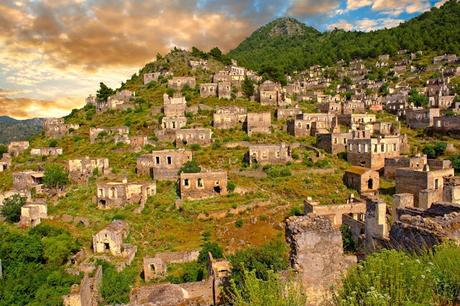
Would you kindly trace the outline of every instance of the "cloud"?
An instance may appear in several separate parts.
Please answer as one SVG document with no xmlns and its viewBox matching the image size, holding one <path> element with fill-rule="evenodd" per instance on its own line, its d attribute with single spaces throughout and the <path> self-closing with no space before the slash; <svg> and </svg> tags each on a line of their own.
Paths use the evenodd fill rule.
<svg viewBox="0 0 460 306">
<path fill-rule="evenodd" d="M 353 29 L 359 31 L 363 31 L 367 32 L 372 31 L 379 29 L 386 28 L 390 28 L 398 26 L 401 23 L 405 21 L 401 19 L 384 18 L 374 19 L 369 19 L 365 18 L 367 19 L 362 19 L 355 22 L 353 26 Z"/>
<path fill-rule="evenodd" d="M 75 108 L 81 104 L 81 101 L 66 97 L 61 98 L 55 101 L 43 100 L 24 97 L 10 97 L 18 92 L 8 90 L 0 89 L 0 113 L 14 118 L 21 119 L 36 117 L 44 117 L 63 116 L 67 114 L 69 109 Z"/>
<path fill-rule="evenodd" d="M 347 0 L 347 9 L 350 10 L 357 9 L 363 7 L 369 6 L 375 11 L 390 15 L 398 16 L 403 13 L 413 14 L 414 13 L 423 12 L 430 9 L 431 5 L 429 0 L 370 0 Z"/>
<path fill-rule="evenodd" d="M 307 17 L 320 14 L 325 14 L 338 8 L 341 2 L 337 0 L 324 0 L 320 1 L 310 0 L 294 0 L 291 4 L 287 11 L 287 15 L 298 17 Z"/>
<path fill-rule="evenodd" d="M 353 29 L 353 25 L 350 23 L 344 20 L 340 20 L 335 23 L 328 26 L 328 30 L 334 30 L 335 28 L 340 29 L 347 30 L 345 31 L 350 31 Z"/>
<path fill-rule="evenodd" d="M 435 4 L 435 7 L 439 8 L 443 6 L 448 0 L 441 0 Z"/>
</svg>

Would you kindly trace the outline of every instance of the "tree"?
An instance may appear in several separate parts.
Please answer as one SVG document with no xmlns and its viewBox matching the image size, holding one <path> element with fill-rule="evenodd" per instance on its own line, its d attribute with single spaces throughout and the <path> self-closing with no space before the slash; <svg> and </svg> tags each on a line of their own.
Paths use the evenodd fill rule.
<svg viewBox="0 0 460 306">
<path fill-rule="evenodd" d="M 198 259 L 197 261 L 202 264 L 206 264 L 208 261 L 208 253 L 211 253 L 214 259 L 218 259 L 223 258 L 223 251 L 219 244 L 210 241 L 206 241 L 203 245 L 199 253 Z"/>
<path fill-rule="evenodd" d="M 45 169 L 44 176 L 43 180 L 45 185 L 50 188 L 54 188 L 59 189 L 63 188 L 69 182 L 67 174 L 65 171 L 63 166 L 58 164 L 49 164 Z"/>
<path fill-rule="evenodd" d="M 5 199 L 3 202 L 3 206 L 1 208 L 1 214 L 7 221 L 12 222 L 17 222 L 20 220 L 21 212 L 21 207 L 25 204 L 26 200 L 26 198 L 21 196 L 17 194 Z"/>
<path fill-rule="evenodd" d="M 192 53 L 191 51 L 192 56 L 197 57 L 204 59 L 207 59 L 208 58 L 208 54 L 197 48 L 198 47 L 193 46 L 192 49 Z"/>
<path fill-rule="evenodd" d="M 58 143 L 56 139 L 52 139 L 51 141 L 50 139 L 48 146 L 51 147 L 57 147 Z"/>
<path fill-rule="evenodd" d="M 0 157 L 5 153 L 9 152 L 8 151 L 8 147 L 6 145 L 0 144 Z"/>
<path fill-rule="evenodd" d="M 97 92 L 96 96 L 99 101 L 107 101 L 108 97 L 109 97 L 114 94 L 114 90 L 105 85 L 103 82 L 100 82 L 100 88 Z"/>
<path fill-rule="evenodd" d="M 215 58 L 215 59 L 220 61 L 221 60 L 223 55 L 221 50 L 217 47 L 212 48 L 209 52 L 209 55 Z"/>
<path fill-rule="evenodd" d="M 179 172 L 180 173 L 197 173 L 201 172 L 201 169 L 194 159 L 190 161 L 186 162 L 181 168 Z"/>
<path fill-rule="evenodd" d="M 253 81 L 246 76 L 242 83 L 242 91 L 244 95 L 248 98 L 249 98 L 254 95 L 254 85 Z"/>
<path fill-rule="evenodd" d="M 429 101 L 427 97 L 424 95 L 419 93 L 416 89 L 412 89 L 410 92 L 409 97 L 409 102 L 414 103 L 415 106 L 420 107 L 424 107 L 428 106 Z"/>
</svg>

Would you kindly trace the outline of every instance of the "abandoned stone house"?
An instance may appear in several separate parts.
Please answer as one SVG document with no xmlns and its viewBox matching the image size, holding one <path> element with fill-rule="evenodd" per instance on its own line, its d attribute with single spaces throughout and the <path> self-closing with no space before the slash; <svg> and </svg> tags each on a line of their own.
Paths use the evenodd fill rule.
<svg viewBox="0 0 460 306">
<path fill-rule="evenodd" d="M 189 65 L 192 69 L 201 68 L 205 70 L 209 69 L 208 68 L 208 61 L 203 59 L 200 59 L 196 60 L 189 60 Z"/>
<path fill-rule="evenodd" d="M 123 243 L 123 240 L 126 239 L 129 233 L 129 228 L 128 224 L 124 221 L 120 220 L 115 220 L 93 236 L 93 250 L 95 254 L 100 254 L 109 253 L 114 256 L 119 257 L 128 258 L 128 265 L 134 257 L 138 247 L 133 246 L 129 244 Z"/>
<path fill-rule="evenodd" d="M 430 97 L 429 98 L 429 106 L 432 108 L 438 108 L 444 110 L 448 109 L 452 107 L 455 101 L 456 96 L 455 95 L 451 95 L 445 96 L 438 94 L 438 95 Z"/>
<path fill-rule="evenodd" d="M 352 188 L 356 190 L 360 193 L 373 193 L 378 191 L 380 185 L 379 174 L 377 171 L 371 169 L 358 166 L 352 166 L 346 170 L 343 178 L 344 182 L 347 187 Z"/>
<path fill-rule="evenodd" d="M 274 105 L 276 106 L 282 101 L 283 97 L 281 85 L 268 80 L 264 82 L 259 86 L 259 101 L 261 105 Z"/>
<path fill-rule="evenodd" d="M 238 126 L 242 127 L 245 121 L 247 116 L 247 112 L 246 108 L 235 106 L 229 106 L 227 107 L 223 107 L 217 108 L 213 116 L 213 124 L 214 128 L 223 129 L 230 129 Z"/>
<path fill-rule="evenodd" d="M 190 200 L 195 200 L 207 198 L 219 195 L 227 195 L 227 173 L 224 171 L 217 171 L 213 172 L 187 173 L 180 173 L 180 193 L 181 199 Z"/>
<path fill-rule="evenodd" d="M 208 145 L 212 143 L 212 133 L 211 129 L 207 128 L 195 128 L 191 129 L 181 129 L 176 131 L 176 137 L 175 142 L 177 147 L 188 145 L 197 144 L 204 146 Z"/>
<path fill-rule="evenodd" d="M 293 108 L 278 108 L 276 112 L 277 121 L 278 120 L 285 120 L 289 118 L 294 118 L 298 115 L 302 114 L 302 110 L 300 108 L 296 107 L 291 107 Z"/>
<path fill-rule="evenodd" d="M 186 108 L 186 99 L 180 94 L 175 94 L 171 98 L 166 92 L 163 96 L 163 111 L 166 117 L 179 117 L 184 116 Z"/>
<path fill-rule="evenodd" d="M 259 164 L 263 165 L 268 164 L 284 164 L 288 162 L 292 161 L 291 148 L 290 146 L 283 143 L 279 144 L 254 144 L 249 146 L 248 158 L 249 164 Z"/>
<path fill-rule="evenodd" d="M 200 97 L 205 98 L 209 97 L 213 97 L 217 96 L 217 83 L 204 83 L 200 84 Z"/>
<path fill-rule="evenodd" d="M 199 251 L 187 251 L 183 252 L 166 252 L 158 253 L 153 257 L 143 257 L 143 264 L 144 278 L 146 282 L 152 279 L 166 276 L 167 272 L 167 265 L 177 263 L 186 263 L 196 261 L 198 260 Z"/>
<path fill-rule="evenodd" d="M 129 143 L 130 147 L 134 149 L 135 151 L 139 151 L 145 146 L 149 144 L 150 144 L 150 142 L 147 136 L 141 135 L 134 135 L 129 137 Z"/>
<path fill-rule="evenodd" d="M 304 211 L 305 215 L 312 214 L 318 216 L 327 217 L 325 218 L 329 219 L 333 226 L 340 227 L 343 223 L 345 218 L 349 217 L 356 220 L 363 221 L 364 223 L 364 219 L 366 211 L 366 202 L 360 199 L 355 198 L 352 193 L 345 203 L 341 204 L 327 204 L 323 205 L 309 197 L 304 201 Z"/>
<path fill-rule="evenodd" d="M 138 175 L 150 176 L 152 178 L 156 180 L 176 180 L 179 176 L 178 174 L 181 167 L 187 162 L 192 160 L 192 151 L 183 149 L 178 149 L 176 150 L 171 150 L 153 151 L 152 153 L 143 155 L 137 159 L 136 170 Z"/>
<path fill-rule="evenodd" d="M 90 94 L 89 96 L 85 98 L 85 104 L 87 105 L 91 105 L 96 106 L 97 98 L 94 96 Z"/>
<path fill-rule="evenodd" d="M 173 77 L 172 79 L 168 80 L 168 87 L 175 89 L 180 90 L 185 86 L 187 86 L 191 88 L 195 88 L 196 86 L 196 81 L 195 77 L 188 77 L 184 76 L 182 77 Z"/>
<path fill-rule="evenodd" d="M 427 163 L 427 155 L 419 156 L 421 155 L 412 157 L 403 156 L 391 158 L 385 158 L 384 169 L 384 177 L 388 179 L 395 179 L 396 170 L 399 168 L 407 168 L 419 170 L 422 170 Z"/>
<path fill-rule="evenodd" d="M 157 82 L 161 74 L 161 72 L 154 72 L 152 73 L 146 73 L 143 75 L 143 79 L 144 85 L 150 83 L 152 81 L 153 81 Z"/>
<path fill-rule="evenodd" d="M 434 64 L 445 63 L 454 63 L 458 60 L 457 55 L 453 54 L 445 54 L 440 56 L 436 56 L 433 58 L 433 62 Z"/>
<path fill-rule="evenodd" d="M 351 129 L 355 130 L 360 128 L 363 124 L 364 125 L 375 122 L 376 120 L 376 115 L 374 114 L 356 114 L 353 113 L 349 114 L 343 114 L 338 116 L 338 119 L 339 123 L 347 126 Z"/>
<path fill-rule="evenodd" d="M 324 102 L 318 104 L 318 110 L 323 113 L 335 114 L 337 115 L 342 113 L 342 103 L 338 102 Z"/>
<path fill-rule="evenodd" d="M 335 114 L 315 113 L 305 113 L 298 115 L 295 119 L 287 120 L 287 132 L 292 135 L 298 137 L 321 134 L 335 132 L 339 132 L 339 126 L 337 122 L 337 118 Z"/>
<path fill-rule="evenodd" d="M 43 182 L 44 172 L 38 171 L 25 171 L 21 172 L 17 172 L 13 173 L 13 189 L 17 191 L 29 191 L 34 190 L 38 193 L 42 192 L 41 191 L 43 186 Z"/>
<path fill-rule="evenodd" d="M 411 193 L 414 197 L 414 203 L 415 207 L 426 209 L 430 207 L 432 203 L 436 202 L 443 201 L 444 191 L 444 178 L 450 177 L 454 177 L 454 171 L 449 161 L 429 160 L 422 170 L 410 168 L 402 168 L 396 169 L 395 179 L 396 183 L 395 189 L 397 194 L 404 193 Z"/>
<path fill-rule="evenodd" d="M 363 113 L 365 112 L 366 106 L 364 102 L 360 100 L 352 100 L 350 101 L 342 102 L 341 111 L 342 114 L 346 114 Z"/>
<path fill-rule="evenodd" d="M 225 81 L 220 81 L 222 82 L 218 82 L 217 93 L 218 98 L 221 99 L 231 99 L 232 95 L 232 86 L 231 82 Z"/>
<path fill-rule="evenodd" d="M 325 151 L 330 154 L 336 154 L 347 151 L 347 144 L 349 139 L 351 139 L 353 134 L 351 132 L 347 132 L 343 133 L 339 132 L 340 133 L 334 133 L 316 134 L 316 145 L 319 149 L 323 149 Z"/>
<path fill-rule="evenodd" d="M 423 108 L 414 108 L 412 109 L 407 109 L 405 113 L 405 117 L 406 123 L 409 128 L 415 129 L 419 129 L 423 128 L 432 127 L 434 122 L 434 117 L 440 117 L 440 109 L 434 108 L 427 109 Z"/>
<path fill-rule="evenodd" d="M 162 118 L 161 126 L 163 130 L 178 130 L 185 127 L 187 123 L 187 118 L 184 116 L 166 116 Z"/>
<path fill-rule="evenodd" d="M 95 201 L 99 209 L 106 209 L 119 208 L 129 204 L 140 203 L 142 208 L 148 198 L 156 194 L 156 186 L 155 182 L 130 183 L 125 179 L 120 182 L 101 182 L 96 184 L 97 193 L 96 194 Z"/>
<path fill-rule="evenodd" d="M 43 202 L 44 203 L 38 202 L 32 203 L 27 203 L 21 207 L 21 214 L 20 218 L 19 225 L 23 227 L 34 227 L 39 224 L 40 224 L 42 219 L 46 219 L 48 217 L 47 210 L 47 204 Z"/>
<path fill-rule="evenodd" d="M 125 126 L 120 127 L 106 128 L 90 128 L 89 134 L 90 136 L 90 142 L 93 144 L 99 141 L 106 141 L 112 138 L 115 143 L 123 143 L 130 144 L 129 137 L 129 128 Z"/>
<path fill-rule="evenodd" d="M 271 113 L 269 112 L 266 112 L 262 113 L 247 113 L 247 134 L 250 136 L 257 133 L 271 133 Z"/>
<path fill-rule="evenodd" d="M 69 177 L 72 182 L 78 183 L 82 183 L 87 182 L 89 177 L 93 175 L 96 172 L 101 175 L 107 175 L 110 171 L 109 162 L 108 158 L 90 158 L 86 156 L 85 158 L 69 160 L 67 166 L 69 173 Z"/>
<path fill-rule="evenodd" d="M 67 124 L 64 122 L 64 118 L 48 118 L 43 120 L 43 128 L 45 136 L 48 137 L 53 138 L 62 137 L 69 133 L 70 131 L 79 129 L 79 125 L 77 124 Z"/>
<path fill-rule="evenodd" d="M 132 97 L 134 97 L 135 93 L 129 90 L 122 90 L 118 92 L 117 92 L 113 95 L 109 97 L 108 97 L 107 101 L 97 101 L 96 104 L 96 111 L 99 112 L 103 112 L 109 110 L 125 110 L 133 106 L 130 102 Z"/>
<path fill-rule="evenodd" d="M 400 136 L 384 136 L 386 137 L 370 138 L 355 138 L 348 140 L 347 157 L 348 162 L 355 166 L 360 166 L 372 169 L 373 170 L 381 170 L 384 166 L 385 158 L 389 158 L 398 157 L 400 154 Z"/>
<path fill-rule="evenodd" d="M 400 126 L 399 122 L 390 122 L 377 121 L 369 123 L 362 128 L 370 130 L 372 135 L 375 136 L 400 135 Z"/>
<path fill-rule="evenodd" d="M 16 157 L 24 151 L 28 149 L 29 147 L 29 141 L 13 141 L 9 143 L 8 148 L 8 152 L 11 156 Z"/>
<path fill-rule="evenodd" d="M 460 116 L 442 116 L 438 117 L 434 117 L 434 120 L 432 130 L 436 133 L 449 135 L 453 137 L 458 137 L 460 134 Z"/>
<path fill-rule="evenodd" d="M 46 147 L 42 148 L 35 148 L 30 150 L 30 155 L 35 156 L 58 156 L 63 154 L 63 150 L 62 148 L 54 147 Z"/>
</svg>

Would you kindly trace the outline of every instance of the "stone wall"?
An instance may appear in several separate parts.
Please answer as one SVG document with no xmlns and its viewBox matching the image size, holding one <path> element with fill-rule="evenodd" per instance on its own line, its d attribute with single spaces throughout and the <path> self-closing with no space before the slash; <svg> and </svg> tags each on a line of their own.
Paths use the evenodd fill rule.
<svg viewBox="0 0 460 306">
<path fill-rule="evenodd" d="M 223 171 L 218 172 L 213 172 L 191 173 L 180 173 L 180 191 L 181 199 L 189 199 L 191 200 L 207 198 L 214 196 L 227 194 L 227 173 Z"/>
<path fill-rule="evenodd" d="M 250 145 L 249 150 L 248 156 L 250 164 L 254 164 L 255 163 L 263 165 L 266 164 L 284 164 L 292 160 L 291 153 L 291 149 L 289 145 L 283 143 L 279 145 L 263 145 L 265 144 Z"/>
<path fill-rule="evenodd" d="M 205 128 L 195 128 L 193 129 L 181 129 L 176 131 L 176 146 L 179 147 L 194 144 L 198 144 L 204 146 L 208 145 L 212 143 L 212 133 L 211 129 Z"/>
<path fill-rule="evenodd" d="M 248 113 L 247 116 L 247 132 L 249 136 L 250 136 L 256 133 L 269 133 L 271 132 L 270 127 L 271 129 L 271 115 L 270 111 L 265 113 Z"/>
<path fill-rule="evenodd" d="M 352 138 L 352 133 L 348 132 L 349 133 L 337 133 L 317 134 L 316 137 L 317 147 L 324 150 L 328 153 L 332 154 L 336 154 L 347 151 L 347 146 L 348 140 Z"/>
<path fill-rule="evenodd" d="M 138 175 L 150 176 L 156 180 L 175 180 L 179 177 L 178 173 L 181 167 L 187 162 L 192 160 L 192 151 L 183 149 L 176 150 L 171 150 L 153 151 L 152 153 L 143 155 L 137 159 L 136 170 Z"/>
</svg>

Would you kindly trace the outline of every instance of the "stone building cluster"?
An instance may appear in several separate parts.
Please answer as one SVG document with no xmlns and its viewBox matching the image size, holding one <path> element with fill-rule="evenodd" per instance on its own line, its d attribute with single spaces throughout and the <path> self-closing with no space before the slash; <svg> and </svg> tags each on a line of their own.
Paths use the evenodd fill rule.
<svg viewBox="0 0 460 306">
<path fill-rule="evenodd" d="M 70 132 L 76 130 L 78 130 L 80 126 L 77 124 L 71 124 L 65 123 L 64 118 L 48 118 L 43 120 L 43 127 L 44 133 L 46 137 L 55 138 L 57 138 L 62 137 L 66 135 Z"/>
</svg>

